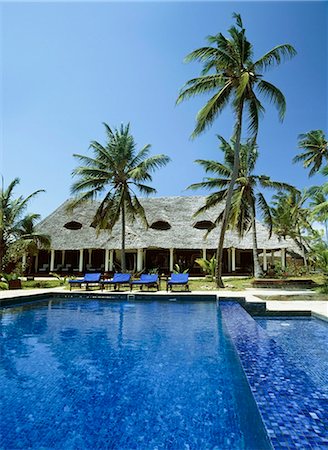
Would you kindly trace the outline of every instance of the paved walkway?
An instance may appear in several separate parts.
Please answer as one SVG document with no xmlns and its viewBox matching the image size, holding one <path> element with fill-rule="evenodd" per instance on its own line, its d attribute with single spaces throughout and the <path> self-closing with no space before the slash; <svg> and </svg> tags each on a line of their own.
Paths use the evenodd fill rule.
<svg viewBox="0 0 328 450">
<path fill-rule="evenodd" d="M 247 302 L 265 302 L 268 310 L 277 311 L 311 311 L 319 315 L 328 319 L 328 301 L 322 300 L 315 300 L 317 295 L 314 291 L 306 290 L 300 290 L 296 291 L 277 289 L 257 289 L 247 289 L 243 291 L 231 291 L 227 290 L 211 291 L 192 291 L 192 294 L 199 295 L 216 295 L 219 297 L 227 297 L 231 298 L 240 297 L 244 297 Z M 10 290 L 4 291 L 0 291 L 0 300 L 5 299 L 35 295 L 57 293 L 63 292 L 68 293 L 69 291 L 63 287 L 56 287 L 58 288 L 38 289 Z M 272 297 L 283 296 L 285 299 L 274 300 L 262 299 L 258 296 Z M 166 295 L 167 291 L 151 292 L 154 295 Z M 294 296 L 299 296 L 301 300 L 295 300 Z M 79 289 L 75 289 L 72 292 L 80 293 Z M 288 296 L 293 296 L 293 300 L 288 300 Z M 100 290 L 93 290 L 94 293 L 101 292 Z M 114 290 L 109 293 L 115 294 Z M 128 292 L 122 290 L 121 293 Z M 134 294 L 139 291 L 133 291 Z M 85 289 L 80 291 L 85 292 Z"/>
</svg>

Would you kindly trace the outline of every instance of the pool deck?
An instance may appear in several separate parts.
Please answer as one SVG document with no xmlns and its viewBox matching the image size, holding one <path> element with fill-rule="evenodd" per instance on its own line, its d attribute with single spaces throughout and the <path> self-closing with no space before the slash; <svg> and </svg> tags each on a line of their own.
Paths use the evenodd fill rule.
<svg viewBox="0 0 328 450">
<path fill-rule="evenodd" d="M 227 290 L 209 291 L 191 291 L 195 295 L 216 295 L 220 298 L 245 298 L 246 302 L 251 303 L 266 303 L 267 310 L 272 311 L 281 311 L 285 312 L 302 311 L 311 311 L 312 313 L 328 320 L 328 301 L 322 300 L 312 300 L 316 293 L 310 290 L 298 290 L 266 289 L 252 288 L 241 291 L 231 291 Z M 70 293 L 65 287 L 58 287 L 56 288 L 14 290 L 0 291 L 0 300 L 44 294 L 61 293 Z M 300 296 L 301 300 L 264 300 L 258 296 L 270 297 L 283 296 L 291 296 Z M 101 291 L 98 289 L 94 289 L 88 292 L 97 293 L 116 295 L 114 291 Z M 161 291 L 157 292 L 149 291 L 149 295 L 167 295 L 167 291 Z M 85 292 L 85 289 L 73 289 L 71 293 L 76 293 Z M 123 289 L 118 293 L 130 293 L 130 290 Z M 188 292 L 180 292 L 176 292 L 183 295 L 188 295 Z M 133 294 L 139 294 L 141 291 L 133 291 Z M 148 291 L 142 291 L 143 294 L 148 294 Z M 309 297 L 309 300 L 304 300 L 305 296 Z"/>
</svg>

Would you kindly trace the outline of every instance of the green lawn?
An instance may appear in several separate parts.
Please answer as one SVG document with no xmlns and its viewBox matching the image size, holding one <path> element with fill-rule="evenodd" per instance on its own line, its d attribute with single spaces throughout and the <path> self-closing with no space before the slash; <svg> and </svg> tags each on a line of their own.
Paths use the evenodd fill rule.
<svg viewBox="0 0 328 450">
<path fill-rule="evenodd" d="M 227 290 L 240 291 L 245 290 L 243 289 L 252 287 L 251 282 L 254 279 L 250 277 L 240 278 L 230 278 L 226 278 L 228 279 L 223 278 L 224 283 Z M 217 290 L 215 283 L 215 281 L 210 281 L 205 278 L 201 280 L 196 279 L 194 280 L 191 278 L 189 283 L 191 291 L 192 290 L 206 291 Z"/>
<path fill-rule="evenodd" d="M 229 277 L 224 279 L 225 289 L 233 291 L 242 291 L 246 288 L 252 288 L 252 277 L 235 278 Z M 64 282 L 57 279 L 51 280 L 42 280 L 22 281 L 22 285 L 23 289 L 52 288 L 62 286 Z M 202 279 L 196 279 L 190 278 L 189 282 L 190 290 L 193 291 L 212 291 L 216 290 L 215 281 L 210 281 L 205 277 Z M 301 277 L 290 277 L 293 279 L 312 279 L 317 284 L 316 291 L 321 294 L 328 294 L 327 286 L 324 286 L 324 278 L 320 275 L 313 274 L 309 275 L 304 275 Z M 165 290 L 165 283 L 161 282 L 161 290 Z M 66 282 L 65 285 L 68 289 L 68 285 Z"/>
<path fill-rule="evenodd" d="M 24 289 L 28 289 L 47 288 L 51 288 L 58 287 L 62 285 L 62 282 L 57 279 L 52 279 L 54 280 L 36 280 L 26 281 L 22 281 L 22 288 Z"/>
</svg>

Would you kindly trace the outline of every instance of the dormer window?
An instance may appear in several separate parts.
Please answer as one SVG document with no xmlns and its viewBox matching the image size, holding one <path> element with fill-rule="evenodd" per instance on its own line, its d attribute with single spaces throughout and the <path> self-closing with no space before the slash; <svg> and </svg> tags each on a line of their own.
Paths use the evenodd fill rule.
<svg viewBox="0 0 328 450">
<path fill-rule="evenodd" d="M 202 220 L 204 221 L 199 221 L 194 224 L 194 228 L 203 230 L 207 230 L 213 228 L 214 226 L 213 222 L 206 220 Z"/>
<path fill-rule="evenodd" d="M 70 230 L 78 230 L 82 228 L 82 224 L 76 221 L 72 221 L 67 223 L 63 226 L 67 229 Z"/>
<path fill-rule="evenodd" d="M 171 226 L 168 222 L 164 221 L 157 221 L 150 225 L 150 228 L 157 230 L 168 230 L 172 227 Z"/>
</svg>

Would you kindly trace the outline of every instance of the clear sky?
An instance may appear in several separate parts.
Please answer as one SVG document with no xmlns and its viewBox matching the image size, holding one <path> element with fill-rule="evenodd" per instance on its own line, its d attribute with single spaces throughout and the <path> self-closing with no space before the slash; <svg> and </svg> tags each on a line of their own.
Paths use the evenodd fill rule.
<svg viewBox="0 0 328 450">
<path fill-rule="evenodd" d="M 256 58 L 278 44 L 291 43 L 299 53 L 294 59 L 267 73 L 265 78 L 276 85 L 285 93 L 288 113 L 282 125 L 273 106 L 266 104 L 266 114 L 260 125 L 259 142 L 260 156 L 256 172 L 267 174 L 275 180 L 286 181 L 301 188 L 320 183 L 322 179 L 319 175 L 309 179 L 301 165 L 295 165 L 290 162 L 297 152 L 297 135 L 312 129 L 327 129 L 327 2 L 140 2 L 2 3 L 1 50 L 1 96 L 2 116 L 0 173 L 4 175 L 6 184 L 17 176 L 22 180 L 17 194 L 27 195 L 40 187 L 47 190 L 31 204 L 31 209 L 45 217 L 70 196 L 71 171 L 77 166 L 72 153 L 87 154 L 90 140 L 98 140 L 104 143 L 105 135 L 102 121 L 114 127 L 129 122 L 139 147 L 151 143 L 153 154 L 166 153 L 173 161 L 154 175 L 153 185 L 161 196 L 195 194 L 184 190 L 188 185 L 202 180 L 204 173 L 194 162 L 195 158 L 220 159 L 222 155 L 218 148 L 216 133 L 230 139 L 234 120 L 229 109 L 218 118 L 211 129 L 195 140 L 190 140 L 196 114 L 208 97 L 196 98 L 175 107 L 175 102 L 180 89 L 187 80 L 200 74 L 201 64 L 184 64 L 183 59 L 191 51 L 204 45 L 206 36 L 226 31 L 233 22 L 232 12 L 240 12 L 250 40 L 253 44 Z"/>
</svg>

